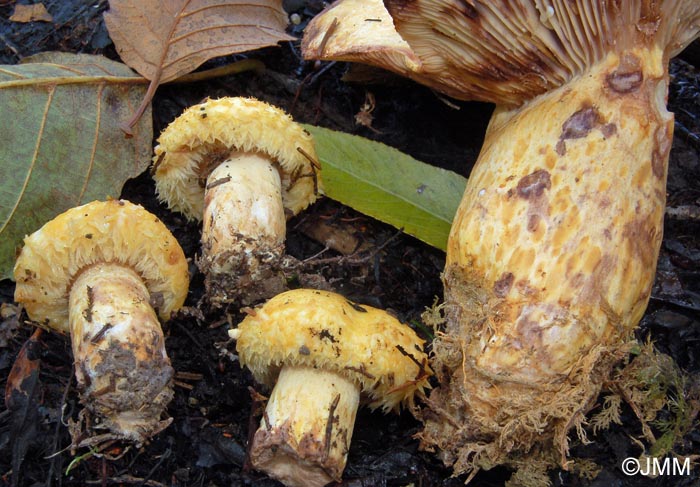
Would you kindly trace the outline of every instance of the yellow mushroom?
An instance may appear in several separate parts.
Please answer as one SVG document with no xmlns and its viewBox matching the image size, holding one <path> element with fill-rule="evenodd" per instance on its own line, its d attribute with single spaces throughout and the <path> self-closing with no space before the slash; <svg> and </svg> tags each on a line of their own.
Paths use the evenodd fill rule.
<svg viewBox="0 0 700 487">
<path fill-rule="evenodd" d="M 15 300 L 23 305 L 31 319 L 61 333 L 70 335 L 75 364 L 75 373 L 83 404 L 98 418 L 95 429 L 109 431 L 106 436 L 140 443 L 167 426 L 172 420 L 161 420 L 161 415 L 172 398 L 172 368 L 164 346 L 164 337 L 158 318 L 166 320 L 183 305 L 188 290 L 189 278 L 186 259 L 178 243 L 163 223 L 142 207 L 121 199 L 103 202 L 96 201 L 66 211 L 26 238 L 14 269 L 16 283 Z"/>
<path fill-rule="evenodd" d="M 282 266 L 287 218 L 295 215 L 317 199 L 320 189 L 319 168 L 315 167 L 316 155 L 311 135 L 281 110 L 266 103 L 250 98 L 226 97 L 209 100 L 189 108 L 161 133 L 155 151 L 153 173 L 159 198 L 171 208 L 184 214 L 188 219 L 202 221 L 202 255 L 198 264 L 204 274 L 208 299 L 214 305 L 230 302 L 249 304 L 269 297 L 286 289 Z"/>
<path fill-rule="evenodd" d="M 380 408 L 385 412 L 399 409 L 401 404 L 413 407 L 415 395 L 429 387 L 428 378 L 432 375 L 422 343 L 413 330 L 382 310 L 354 303 L 342 296 L 331 292 L 305 289 L 298 289 L 280 294 L 254 310 L 229 334 L 238 341 L 236 347 L 241 364 L 248 367 L 257 381 L 273 389 L 260 425 L 249 447 L 249 457 L 254 468 L 265 472 L 290 487 L 321 487 L 333 481 L 340 481 L 345 467 L 357 410 L 361 399 L 372 408 Z"/>
<path fill-rule="evenodd" d="M 673 115 L 666 110 L 669 60 L 700 33 L 700 3 L 696 0 L 631 1 L 566 0 L 460 1 L 369 1 L 363 8 L 386 8 L 392 22 L 372 22 L 376 32 L 352 39 L 358 20 L 352 12 L 359 0 L 338 1 L 309 24 L 303 43 L 305 57 L 366 62 L 388 68 L 457 98 L 496 102 L 497 106 L 451 230 L 444 276 L 447 328 L 434 342 L 434 365 L 441 385 L 431 394 L 422 437 L 424 447 L 438 450 L 441 458 L 459 474 L 504 463 L 522 467 L 535 458 L 566 467 L 569 431 L 582 425 L 611 367 L 623 355 L 650 296 L 662 233 L 667 165 L 673 130 Z"/>
</svg>

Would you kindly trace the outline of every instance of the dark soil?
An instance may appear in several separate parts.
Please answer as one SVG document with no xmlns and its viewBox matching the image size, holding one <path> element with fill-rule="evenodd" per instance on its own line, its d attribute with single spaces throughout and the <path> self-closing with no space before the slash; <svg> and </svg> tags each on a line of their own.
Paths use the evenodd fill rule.
<svg viewBox="0 0 700 487">
<path fill-rule="evenodd" d="M 265 393 L 235 361 L 226 331 L 242 318 L 236 308 L 214 312 L 204 309 L 202 315 L 183 313 L 165 325 L 167 349 L 177 374 L 174 399 L 167 410 L 174 423 L 139 449 L 116 443 L 99 455 L 90 455 L 87 449 L 71 453 L 66 419 L 75 417 L 80 409 L 74 383 L 70 343 L 66 338 L 44 333 L 30 351 L 40 365 L 13 408 L 0 411 L 0 484 L 28 486 L 78 485 L 267 486 L 281 485 L 246 467 L 246 441 L 257 420 L 250 391 Z M 205 98 L 232 95 L 254 96 L 288 110 L 298 121 L 312 123 L 382 141 L 417 158 L 467 176 L 477 156 L 491 109 L 488 105 L 447 101 L 422 86 L 385 74 L 373 73 L 373 83 L 347 83 L 340 78 L 349 70 L 344 63 L 308 63 L 301 60 L 297 42 L 246 54 L 265 63 L 267 70 L 184 85 L 161 86 L 153 102 L 155 135 L 186 107 Z M 427 338 L 420 314 L 443 294 L 440 273 L 444 264 L 444 253 L 326 198 L 289 223 L 287 252 L 300 259 L 312 258 L 308 267 L 325 278 L 332 288 L 355 301 L 390 310 Z M 700 202 L 700 75 L 696 44 L 687 61 L 674 61 L 669 105 L 677 116 L 668 187 L 668 206 L 687 209 L 668 217 L 654 292 L 639 330 L 639 339 L 651 338 L 659 351 L 669 354 L 690 377 L 689 384 L 700 385 L 700 223 L 697 213 Z M 466 479 L 452 476 L 431 453 L 419 451 L 415 436 L 421 425 L 408 414 L 388 415 L 360 410 L 342 486 L 458 486 Z M 0 64 L 12 64 L 31 54 L 47 50 L 98 53 L 117 59 L 101 18 L 107 1 L 44 0 L 55 22 L 19 24 L 8 21 L 14 1 L 0 0 Z M 552 471 L 551 480 L 555 486 L 688 486 L 700 483 L 700 466 L 687 476 L 626 477 L 619 468 L 623 458 L 640 455 L 641 425 L 629 408 L 623 410 L 622 423 L 595 435 L 589 431 L 590 445 L 575 443 L 570 454 L 594 461 L 603 468 L 592 480 L 563 471 Z M 166 222 L 192 261 L 199 250 L 199 228 L 157 202 L 149 174 L 144 174 L 126 184 L 121 196 L 142 205 Z M 18 318 L 4 315 L 0 327 L 0 385 L 4 386 L 11 368 L 33 329 Z M 366 250 L 347 256 L 324 248 L 324 241 L 309 237 L 307 227 L 324 222 Z M 700 454 L 700 432 L 695 428 L 681 439 L 674 449 L 679 455 Z M 289 3 L 303 21 L 291 32 L 299 36 L 307 20 L 320 10 L 319 1 Z M 502 486 L 511 474 L 505 468 L 478 473 L 473 485 Z M 371 128 L 358 125 L 354 119 L 370 92 L 376 101 Z M 196 308 L 203 294 L 203 282 L 194 265 L 188 306 Z M 7 281 L 0 282 L 0 303 L 12 303 L 14 284 Z M 204 68 L 230 63 L 241 56 L 210 61 Z"/>
</svg>

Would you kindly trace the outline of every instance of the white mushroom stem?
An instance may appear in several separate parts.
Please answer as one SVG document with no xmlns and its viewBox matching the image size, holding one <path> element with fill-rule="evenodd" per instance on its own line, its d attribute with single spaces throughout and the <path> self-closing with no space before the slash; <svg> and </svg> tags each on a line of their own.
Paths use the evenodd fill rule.
<svg viewBox="0 0 700 487">
<path fill-rule="evenodd" d="M 288 487 L 322 487 L 333 481 L 340 481 L 346 462 L 359 402 L 360 390 L 358 385 L 335 373 L 305 366 L 284 366 L 267 404 L 264 416 L 250 446 L 250 460 L 255 469 L 262 471 L 284 483 Z"/>
<path fill-rule="evenodd" d="M 251 274 L 251 278 L 255 280 L 255 272 L 261 260 L 274 260 L 281 256 L 286 233 L 286 217 L 282 199 L 281 182 L 279 173 L 272 161 L 264 155 L 250 152 L 232 153 L 227 160 L 217 166 L 207 178 L 204 203 L 202 241 L 205 265 L 208 273 L 224 273 L 234 271 L 243 271 Z"/>
<path fill-rule="evenodd" d="M 171 383 L 173 372 L 165 350 L 163 332 L 150 300 L 149 292 L 140 276 L 132 268 L 114 263 L 99 263 L 84 269 L 75 280 L 70 290 L 69 305 L 69 318 L 77 381 L 82 394 L 82 400 L 103 422 L 103 426 L 119 437 L 139 442 L 165 427 L 170 421 L 160 421 L 161 414 L 172 397 Z"/>
</svg>

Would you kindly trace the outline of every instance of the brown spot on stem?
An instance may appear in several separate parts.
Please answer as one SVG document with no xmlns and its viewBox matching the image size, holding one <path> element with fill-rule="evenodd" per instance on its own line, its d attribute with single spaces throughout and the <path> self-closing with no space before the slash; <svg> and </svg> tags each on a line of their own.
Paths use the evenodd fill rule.
<svg viewBox="0 0 700 487">
<path fill-rule="evenodd" d="M 603 125 L 600 130 L 605 138 L 609 138 L 617 133 L 617 126 L 613 123 L 608 123 L 604 125 Z"/>
<path fill-rule="evenodd" d="M 539 223 L 541 219 L 540 215 L 536 214 L 530 214 L 528 218 L 527 226 L 527 230 L 531 232 L 535 232 L 537 230 Z"/>
<path fill-rule="evenodd" d="M 517 320 L 516 329 L 516 335 L 518 339 L 517 343 L 513 343 L 514 346 L 520 345 L 522 347 L 528 349 L 537 350 L 541 348 L 542 338 L 542 329 L 538 320 L 532 317 L 532 312 L 529 310 L 523 310 L 523 311 Z"/>
<path fill-rule="evenodd" d="M 599 124 L 601 120 L 601 116 L 597 109 L 591 106 L 587 106 L 578 110 L 567 119 L 562 126 L 562 132 L 560 136 L 561 140 L 582 138 L 587 136 L 594 127 Z"/>
<path fill-rule="evenodd" d="M 652 166 L 652 171 L 655 177 L 661 179 L 665 176 L 668 157 L 670 151 L 672 136 L 671 138 L 672 123 L 667 124 L 663 124 L 656 128 L 654 135 L 654 145 L 651 162 Z"/>
<path fill-rule="evenodd" d="M 623 55 L 617 68 L 606 76 L 606 85 L 614 92 L 620 94 L 627 94 L 635 91 L 641 86 L 643 79 L 643 75 L 641 67 L 641 63 L 638 57 L 628 53 Z"/>
<path fill-rule="evenodd" d="M 502 274 L 500 278 L 495 282 L 493 288 L 494 292 L 499 298 L 503 298 L 509 293 L 514 281 L 514 276 L 511 272 L 507 272 Z"/>
<path fill-rule="evenodd" d="M 566 146 L 565 141 L 569 139 L 577 139 L 586 137 L 595 128 L 599 128 L 602 134 L 605 138 L 609 138 L 616 133 L 618 127 L 613 123 L 607 123 L 601 113 L 594 107 L 589 104 L 584 103 L 581 108 L 571 115 L 562 125 L 562 132 L 555 148 L 558 155 L 563 156 L 566 154 Z"/>
<path fill-rule="evenodd" d="M 527 175 L 520 179 L 517 185 L 517 192 L 519 196 L 527 200 L 536 199 L 542 196 L 545 190 L 551 188 L 551 178 L 549 172 L 543 169 L 539 169 L 528 175 Z"/>
<path fill-rule="evenodd" d="M 653 268 L 654 266 L 661 237 L 661 230 L 654 223 L 643 217 L 629 222 L 624 227 L 623 235 L 627 241 L 632 252 L 642 264 L 646 268 Z"/>
</svg>

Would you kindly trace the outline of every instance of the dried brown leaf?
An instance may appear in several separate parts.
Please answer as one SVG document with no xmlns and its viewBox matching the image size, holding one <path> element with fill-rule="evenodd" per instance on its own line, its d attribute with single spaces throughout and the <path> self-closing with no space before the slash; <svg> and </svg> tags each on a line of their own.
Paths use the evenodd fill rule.
<svg viewBox="0 0 700 487">
<path fill-rule="evenodd" d="M 34 386 L 40 365 L 39 355 L 40 341 L 42 330 L 37 328 L 29 339 L 25 342 L 20 351 L 7 378 L 5 390 L 5 404 L 7 408 L 12 410 L 20 408 L 32 394 L 31 390 Z"/>
<path fill-rule="evenodd" d="M 5 403 L 9 416 L 9 434 L 11 447 L 10 451 L 12 462 L 11 477 L 9 485 L 19 485 L 21 466 L 27 452 L 32 444 L 36 441 L 41 421 L 40 407 L 41 401 L 40 359 L 42 344 L 40 338 L 43 330 L 37 328 L 21 349 L 7 378 L 5 390 Z"/>
<path fill-rule="evenodd" d="M 14 12 L 10 18 L 9 21 L 24 23 L 36 21 L 52 22 L 53 18 L 42 3 L 37 3 L 39 4 L 27 5 L 19 4 L 15 6 Z"/>
<path fill-rule="evenodd" d="M 106 26 L 119 54 L 124 62 L 152 82 L 145 100 L 149 102 L 158 84 L 170 81 L 192 71 L 211 58 L 252 50 L 276 44 L 281 41 L 295 39 L 285 33 L 287 18 L 280 0 L 110 0 L 110 11 L 104 14 Z"/>
</svg>

